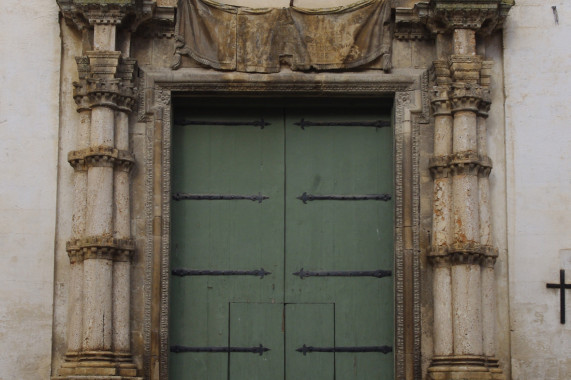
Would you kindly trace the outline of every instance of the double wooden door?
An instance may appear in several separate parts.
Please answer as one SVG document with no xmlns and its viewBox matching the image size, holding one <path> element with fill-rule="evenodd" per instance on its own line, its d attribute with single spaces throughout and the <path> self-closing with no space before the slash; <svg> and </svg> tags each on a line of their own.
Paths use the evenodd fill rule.
<svg viewBox="0 0 571 380">
<path fill-rule="evenodd" d="M 394 297 L 392 272 L 393 262 L 393 158 L 390 114 L 381 106 L 348 106 L 342 102 L 314 102 L 290 107 L 254 101 L 250 103 L 210 105 L 206 103 L 177 109 L 172 135 L 171 268 L 169 326 L 169 378 L 207 380 L 320 380 L 393 379 Z"/>
</svg>

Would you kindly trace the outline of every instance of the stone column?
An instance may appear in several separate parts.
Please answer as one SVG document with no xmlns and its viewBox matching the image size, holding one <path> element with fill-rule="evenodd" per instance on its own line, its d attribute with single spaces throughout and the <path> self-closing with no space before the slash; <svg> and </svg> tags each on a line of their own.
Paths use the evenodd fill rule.
<svg viewBox="0 0 571 380">
<path fill-rule="evenodd" d="M 486 122 L 487 112 L 490 106 L 489 85 L 491 63 L 483 61 L 482 57 L 476 54 L 476 33 L 488 33 L 501 24 L 510 7 L 501 0 L 467 1 L 432 0 L 428 3 L 418 4 L 416 10 L 429 29 L 441 33 L 444 28 L 452 42 L 452 52 L 446 57 L 441 57 L 442 50 L 438 45 L 439 59 L 433 63 L 436 79 L 432 100 L 435 122 L 435 136 L 434 155 L 429 164 L 434 178 L 432 250 L 429 257 L 433 263 L 434 319 L 434 356 L 427 377 L 434 380 L 463 379 L 504 379 L 503 375 L 494 357 L 495 284 L 494 273 L 495 251 L 493 247 L 489 201 L 489 175 L 492 161 L 487 156 L 486 142 L 487 138 Z"/>
<path fill-rule="evenodd" d="M 436 79 L 436 85 L 433 90 L 431 103 L 434 117 L 434 155 L 430 161 L 430 167 L 434 179 L 433 212 L 432 246 L 430 254 L 430 258 L 434 266 L 433 280 L 434 310 L 434 356 L 443 358 L 453 354 L 451 269 L 448 252 L 452 242 L 453 233 L 452 218 L 452 183 L 448 163 L 452 150 L 452 134 L 453 122 L 449 97 L 450 85 L 450 71 L 446 60 L 436 60 L 434 64 Z M 437 40 L 438 46 L 443 43 Z M 443 38 L 442 34 L 439 34 L 439 39 Z"/>
<path fill-rule="evenodd" d="M 132 360 L 130 342 L 130 264 L 134 246 L 131 236 L 130 222 L 129 172 L 135 160 L 129 150 L 129 116 L 134 101 L 133 74 L 135 60 L 128 58 L 128 51 L 116 51 L 117 27 L 130 14 L 133 21 L 138 16 L 135 1 L 81 1 L 59 0 L 60 6 L 68 19 L 86 22 L 79 27 L 88 33 L 92 29 L 93 45 L 86 48 L 85 56 L 78 58 L 80 80 L 76 85 L 75 95 L 81 122 L 78 128 L 77 149 L 69 153 L 69 161 L 76 170 L 72 238 L 67 245 L 71 261 L 70 280 L 70 299 L 68 331 L 68 353 L 56 379 L 137 379 L 137 369 Z"/>
<path fill-rule="evenodd" d="M 121 98 L 115 116 L 116 129 L 115 144 L 118 154 L 118 159 L 115 170 L 114 179 L 115 212 L 114 217 L 114 237 L 120 241 L 130 241 L 131 237 L 130 194 L 130 187 L 129 174 L 134 160 L 129 152 L 129 116 L 131 112 L 134 98 L 133 93 L 132 77 L 136 61 L 128 58 L 128 46 L 123 52 L 123 56 L 117 75 L 121 80 L 121 93 L 125 95 Z M 135 368 L 131 360 L 130 335 L 130 294 L 131 250 L 122 250 L 115 258 L 113 273 L 113 343 L 115 356 L 123 372 Z"/>
<path fill-rule="evenodd" d="M 68 321 L 66 362 L 64 365 L 76 365 L 82 348 L 83 314 L 83 255 L 76 242 L 83 237 L 85 233 L 87 201 L 86 195 L 87 187 L 87 169 L 83 155 L 76 155 L 72 151 L 68 158 L 70 164 L 74 169 L 74 185 L 72 237 L 68 246 L 68 252 L 70 260 L 69 308 Z M 76 57 L 79 81 L 74 84 L 74 97 L 79 115 L 79 122 L 76 132 L 76 143 L 80 152 L 89 146 L 89 141 L 91 118 L 91 111 L 89 99 L 87 94 L 86 79 L 89 74 L 89 59 L 85 57 Z"/>
</svg>

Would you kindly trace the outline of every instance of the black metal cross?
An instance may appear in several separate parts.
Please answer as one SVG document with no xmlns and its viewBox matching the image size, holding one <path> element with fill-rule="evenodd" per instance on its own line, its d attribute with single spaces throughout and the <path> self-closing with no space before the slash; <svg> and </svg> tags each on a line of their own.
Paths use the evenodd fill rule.
<svg viewBox="0 0 571 380">
<path fill-rule="evenodd" d="M 565 293 L 565 289 L 571 289 L 571 284 L 565 284 L 565 270 L 560 270 L 560 282 L 555 284 L 549 283 L 546 284 L 546 287 L 552 289 L 560 289 L 560 323 L 565 325 L 565 311 L 566 305 L 565 298 L 566 300 Z"/>
</svg>

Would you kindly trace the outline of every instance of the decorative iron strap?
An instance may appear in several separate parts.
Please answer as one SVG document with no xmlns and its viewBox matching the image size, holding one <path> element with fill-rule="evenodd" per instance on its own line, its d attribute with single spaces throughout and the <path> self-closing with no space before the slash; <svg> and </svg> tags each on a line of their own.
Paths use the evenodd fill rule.
<svg viewBox="0 0 571 380">
<path fill-rule="evenodd" d="M 381 278 L 391 276 L 392 272 L 389 270 L 360 271 L 306 271 L 305 272 L 303 268 L 297 272 L 291 274 L 298 276 L 302 279 L 306 277 L 372 277 Z"/>
<path fill-rule="evenodd" d="M 390 127 L 391 123 L 388 121 L 379 120 L 373 121 L 349 121 L 331 122 L 307 121 L 302 118 L 299 122 L 293 124 L 299 126 L 303 129 L 307 127 L 314 126 L 334 126 L 357 127 L 376 127 L 374 128 Z"/>
<path fill-rule="evenodd" d="M 386 354 L 392 352 L 392 346 L 368 346 L 346 347 L 320 347 L 306 346 L 304 343 L 303 347 L 296 349 L 297 352 L 303 353 L 304 357 L 308 353 L 316 352 L 349 353 L 357 353 L 376 352 L 380 352 Z"/>
<path fill-rule="evenodd" d="M 247 121 L 202 121 L 183 119 L 177 119 L 175 124 L 184 125 L 190 125 L 213 126 L 251 126 L 258 127 L 263 130 L 265 126 L 271 125 L 271 123 L 265 121 L 262 116 L 261 120 Z"/>
<path fill-rule="evenodd" d="M 187 276 L 257 276 L 263 279 L 265 275 L 269 275 L 272 273 L 266 271 L 262 268 L 259 270 L 201 270 L 193 270 L 180 268 L 176 268 L 171 271 L 173 275 L 182 277 Z"/>
<path fill-rule="evenodd" d="M 246 195 L 224 194 L 198 194 L 180 193 L 176 193 L 172 195 L 172 199 L 176 201 L 185 200 L 247 200 L 256 201 L 261 204 L 263 200 L 269 199 L 270 198 L 259 193 L 256 195 Z"/>
<path fill-rule="evenodd" d="M 388 201 L 391 199 L 391 195 L 387 194 L 380 194 L 358 195 L 319 195 L 309 194 L 305 192 L 301 195 L 296 198 L 300 200 L 305 204 L 310 201 L 325 200 L 350 201 L 372 200 L 383 201 Z"/>
<path fill-rule="evenodd" d="M 170 347 L 170 351 L 174 353 L 196 352 L 213 353 L 252 353 L 259 354 L 261 357 L 265 351 L 266 352 L 270 350 L 269 348 L 263 347 L 261 343 L 258 347 L 192 347 L 175 345 Z"/>
</svg>

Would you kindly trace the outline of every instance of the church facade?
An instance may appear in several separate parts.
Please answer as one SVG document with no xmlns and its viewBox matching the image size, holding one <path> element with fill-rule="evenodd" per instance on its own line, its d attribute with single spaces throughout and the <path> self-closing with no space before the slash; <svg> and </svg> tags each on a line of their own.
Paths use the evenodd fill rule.
<svg viewBox="0 0 571 380">
<path fill-rule="evenodd" d="M 571 57 L 565 44 L 571 33 L 571 13 L 564 1 L 506 0 L 272 0 L 97 0 L 36 0 L 23 3 L 11 0 L 1 18 L 2 84 L 0 111 L 3 139 L 2 255 L 0 317 L 0 379 L 172 379 L 187 378 L 278 379 L 566 379 L 571 375 L 570 336 L 565 306 L 571 275 L 570 192 L 569 72 Z"/>
</svg>

